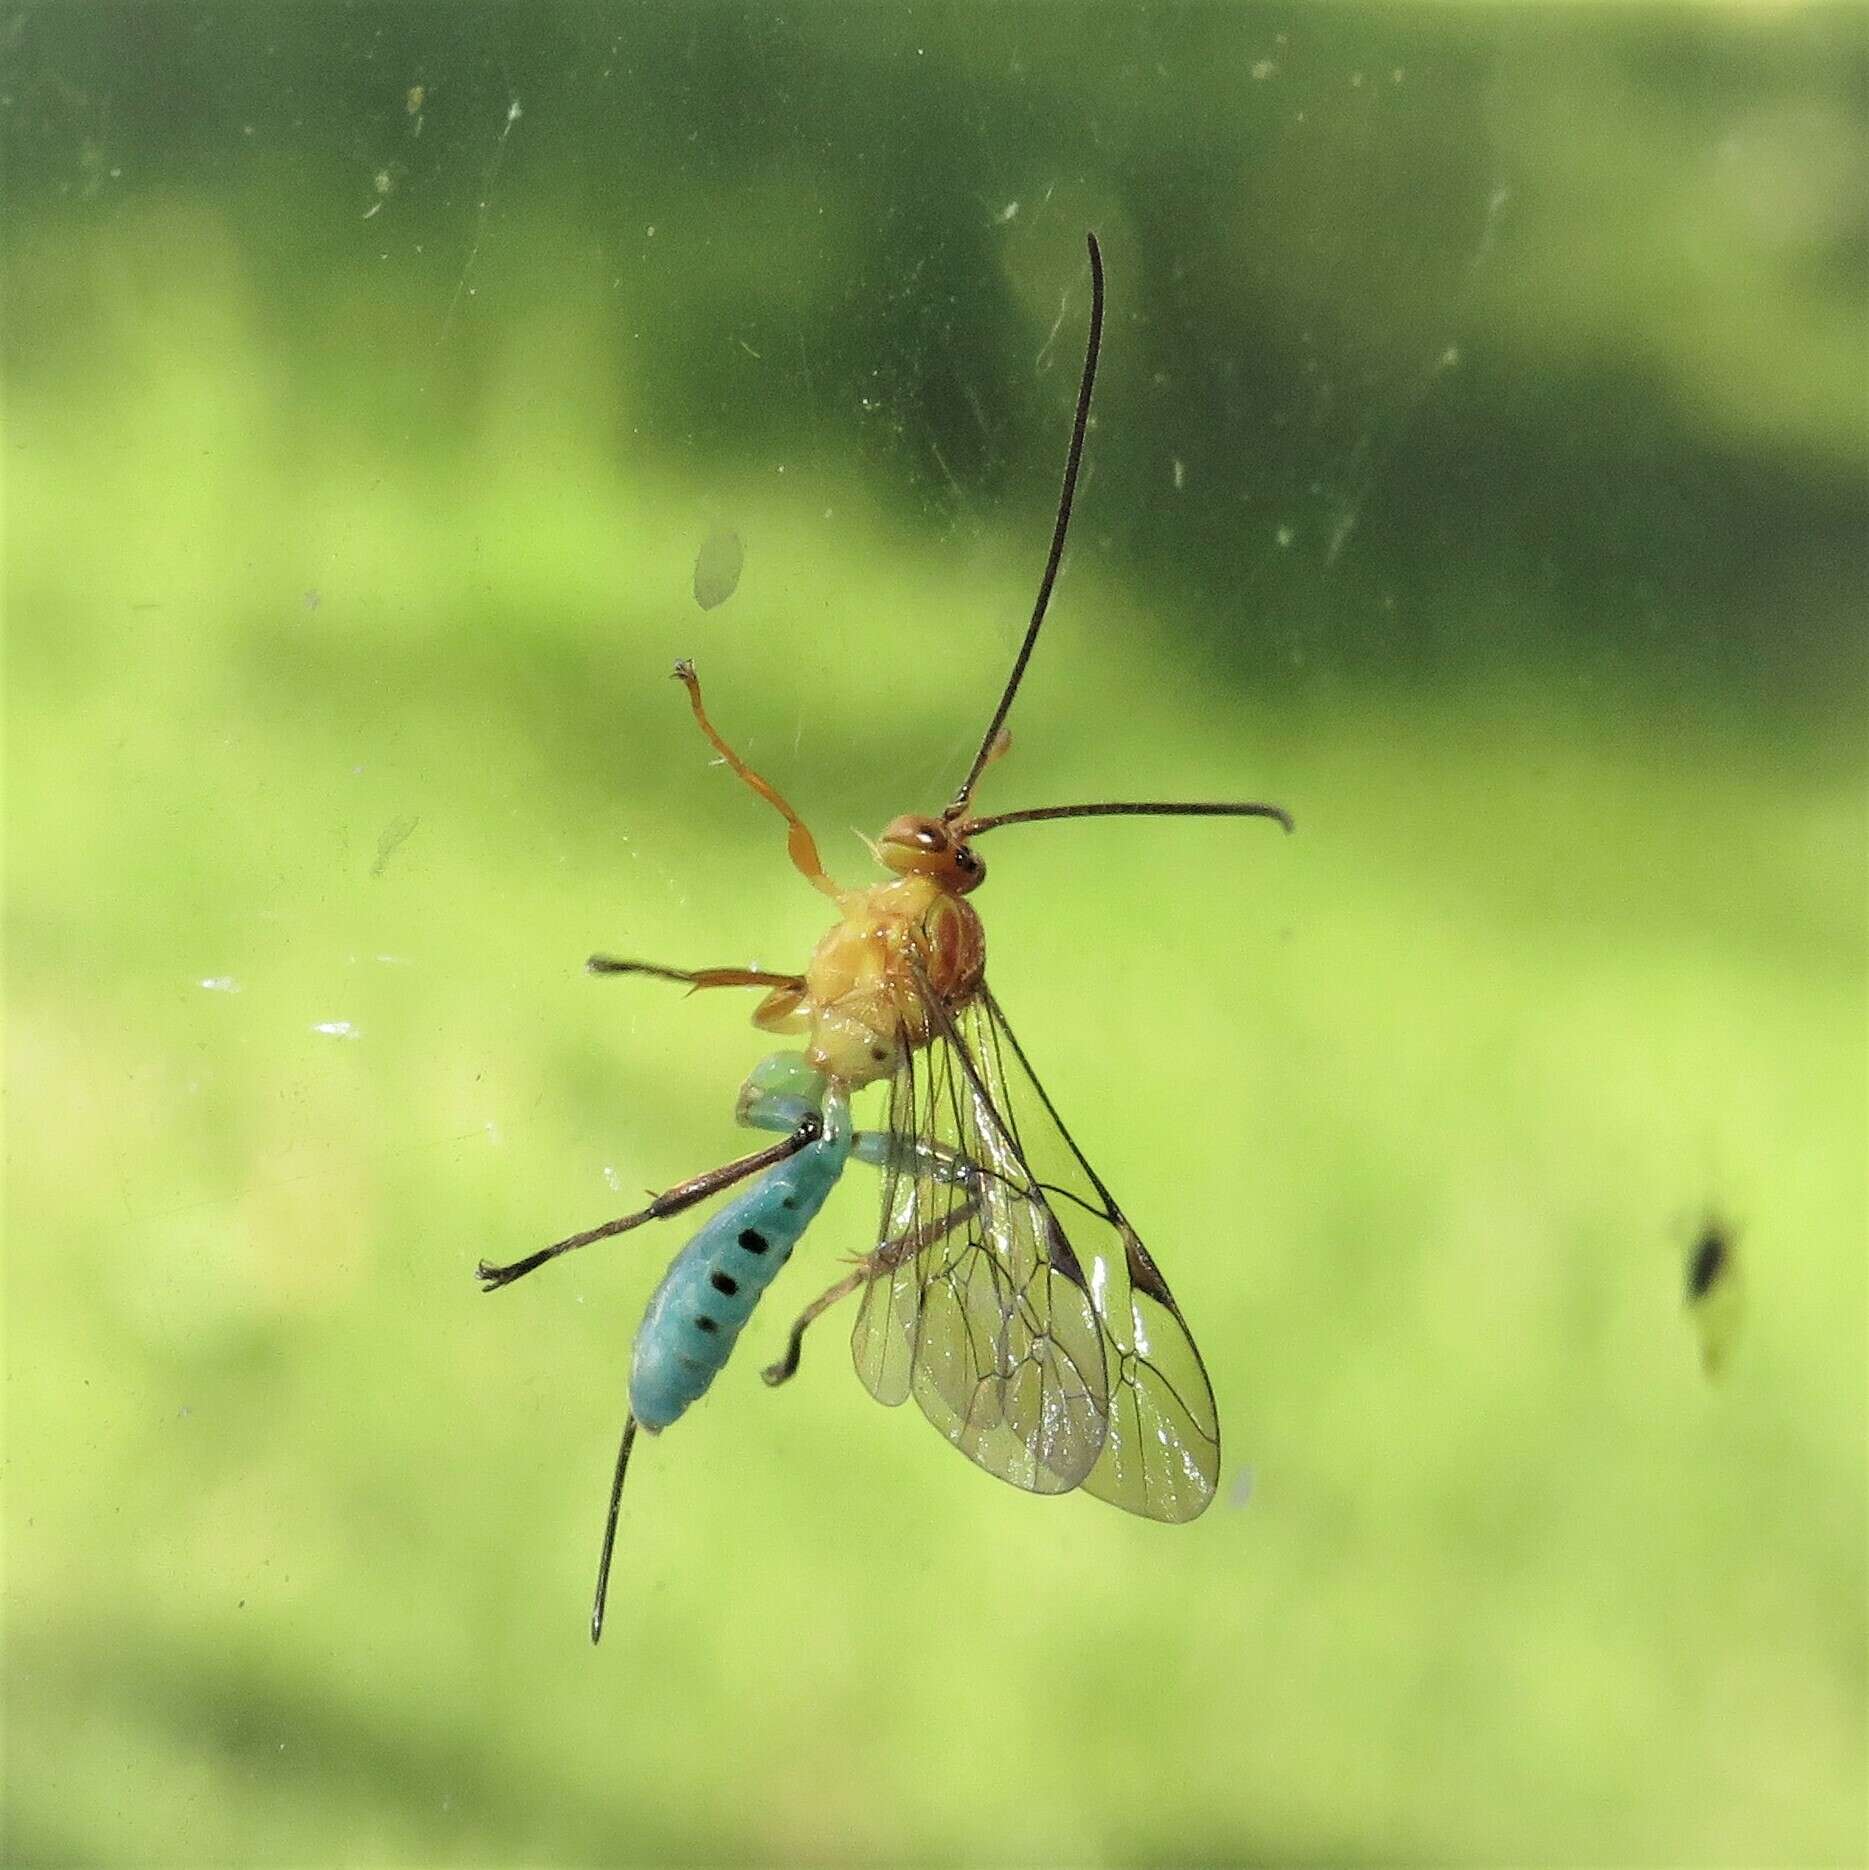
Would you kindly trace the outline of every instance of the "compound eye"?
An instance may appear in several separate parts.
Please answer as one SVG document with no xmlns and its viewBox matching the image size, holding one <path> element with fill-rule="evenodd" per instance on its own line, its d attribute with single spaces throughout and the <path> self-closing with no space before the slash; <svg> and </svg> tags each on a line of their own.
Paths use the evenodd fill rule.
<svg viewBox="0 0 1869 1870">
<path fill-rule="evenodd" d="M 969 846 L 962 844 L 957 847 L 954 854 L 955 865 L 960 874 L 971 883 L 978 883 L 986 873 L 985 863 Z"/>
<path fill-rule="evenodd" d="M 927 874 L 942 870 L 951 860 L 951 853 L 957 841 L 940 822 L 917 814 L 904 814 L 889 823 L 878 841 L 878 854 L 888 866 L 901 874 Z"/>
</svg>

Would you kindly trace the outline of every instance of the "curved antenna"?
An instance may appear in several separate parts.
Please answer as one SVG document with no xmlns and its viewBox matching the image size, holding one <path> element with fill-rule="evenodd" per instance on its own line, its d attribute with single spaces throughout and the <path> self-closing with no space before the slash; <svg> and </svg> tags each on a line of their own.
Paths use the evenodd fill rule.
<svg viewBox="0 0 1869 1870">
<path fill-rule="evenodd" d="M 602 1546 L 591 1621 L 591 1639 L 594 1645 L 598 1643 L 602 1634 L 608 1586 L 624 1481 L 637 1429 L 637 1422 L 632 1410 L 627 1416 L 619 1447 Z"/>
<path fill-rule="evenodd" d="M 974 787 L 995 746 L 1018 689 L 1042 625 L 1061 562 L 1079 472 L 1100 347 L 1104 301 L 1104 275 L 1099 245 L 1094 232 L 1086 235 L 1092 280 L 1092 300 L 1085 360 L 1053 534 L 1034 609 L 1010 675 L 979 748 L 959 790 L 943 813 L 943 821 L 951 821 L 965 812 Z"/>
<path fill-rule="evenodd" d="M 1124 801 L 1032 808 L 968 819 L 961 828 L 968 839 L 1008 824 L 1075 818 L 1127 815 L 1145 816 L 1232 817 L 1263 817 L 1277 821 L 1288 834 L 1295 828 L 1291 815 L 1281 806 L 1258 802 L 1148 802 Z"/>
</svg>

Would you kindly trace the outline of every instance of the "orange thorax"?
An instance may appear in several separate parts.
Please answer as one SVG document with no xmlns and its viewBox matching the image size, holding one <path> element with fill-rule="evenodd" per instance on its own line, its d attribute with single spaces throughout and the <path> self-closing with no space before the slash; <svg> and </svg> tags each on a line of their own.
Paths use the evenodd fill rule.
<svg viewBox="0 0 1869 1870">
<path fill-rule="evenodd" d="M 840 894 L 841 919 L 820 939 L 807 966 L 803 997 L 785 990 L 768 997 L 755 1022 L 767 1030 L 809 1032 L 808 1057 L 812 1066 L 852 1087 L 892 1075 L 904 1048 L 927 1044 L 932 1029 L 925 1001 L 930 990 L 947 1008 L 958 1008 L 978 990 L 984 970 L 984 931 L 971 905 L 926 876 L 909 875 Z"/>
</svg>

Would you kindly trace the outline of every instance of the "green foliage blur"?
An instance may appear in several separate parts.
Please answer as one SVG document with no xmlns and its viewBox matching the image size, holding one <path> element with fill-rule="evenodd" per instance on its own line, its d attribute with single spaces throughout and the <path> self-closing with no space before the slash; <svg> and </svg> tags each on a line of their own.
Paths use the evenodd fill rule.
<svg viewBox="0 0 1869 1870">
<path fill-rule="evenodd" d="M 9 1863 L 1844 1863 L 1864 1860 L 1866 922 L 1863 14 L 1807 8 L 380 7 L 37 7 L 3 21 L 6 815 L 5 1860 Z M 666 671 L 692 655 L 723 731 L 805 811 L 840 876 L 871 874 L 857 832 L 948 796 L 1002 682 L 1041 563 L 1083 337 L 1088 226 L 1111 270 L 1105 364 L 1067 568 L 987 801 L 1254 796 L 1288 805 L 1299 827 L 1129 822 L 1007 830 L 982 895 L 996 988 L 1054 1096 L 1168 1272 L 1214 1372 L 1227 1443 L 1222 1499 L 1180 1530 L 997 1485 L 863 1392 L 828 1321 L 784 1392 L 756 1381 L 792 1310 L 874 1239 L 873 1183 L 854 1168 L 705 1404 L 637 1452 L 602 1649 L 584 1631 L 633 1325 L 682 1227 L 599 1247 L 491 1299 L 471 1276 L 742 1150 L 731 1099 L 763 1048 L 744 998 L 584 976 L 588 952 L 795 968 L 824 924 L 770 813 L 711 762 Z M 1704 1375 L 1682 1268 L 1710 1216 L 1734 1230 L 1746 1302 L 1717 1383 Z M 738 590 L 703 614 L 694 559 L 727 529 L 744 543 Z"/>
</svg>

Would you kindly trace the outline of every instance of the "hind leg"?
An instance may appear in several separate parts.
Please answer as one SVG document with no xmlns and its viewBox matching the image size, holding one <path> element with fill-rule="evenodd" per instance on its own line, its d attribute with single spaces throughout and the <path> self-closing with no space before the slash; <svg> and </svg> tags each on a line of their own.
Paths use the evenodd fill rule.
<svg viewBox="0 0 1869 1870">
<path fill-rule="evenodd" d="M 795 1126 L 779 1143 L 683 1182 L 659 1194 L 644 1207 L 628 1215 L 568 1237 L 508 1264 L 496 1264 L 482 1260 L 475 1270 L 484 1290 L 495 1290 L 514 1282 L 562 1255 L 598 1241 L 630 1231 L 648 1222 L 668 1218 L 793 1156 L 823 1136 L 823 1121 L 816 1108 L 802 1111 Z"/>
<path fill-rule="evenodd" d="M 882 1244 L 859 1260 L 850 1273 L 835 1282 L 803 1309 L 791 1327 L 784 1354 L 762 1372 L 765 1383 L 776 1388 L 797 1374 L 804 1334 L 817 1318 L 850 1294 L 893 1271 L 971 1220 L 979 1211 L 979 1195 L 974 1192 L 936 1222 L 932 1222 Z"/>
</svg>

